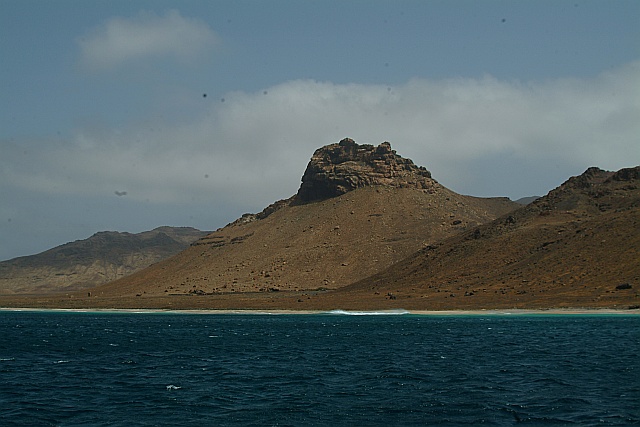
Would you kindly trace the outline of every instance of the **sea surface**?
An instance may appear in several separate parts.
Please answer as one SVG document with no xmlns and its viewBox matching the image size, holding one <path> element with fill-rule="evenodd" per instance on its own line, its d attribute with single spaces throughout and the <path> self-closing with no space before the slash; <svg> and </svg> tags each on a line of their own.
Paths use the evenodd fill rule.
<svg viewBox="0 0 640 427">
<path fill-rule="evenodd" d="M 191 426 L 334 426 L 488 425 L 493 426 L 532 425 L 626 426 L 640 424 L 640 315 L 498 315 L 436 316 L 337 312 L 311 315 L 130 313 L 0 311 L 0 426 L 145 426 L 168 425 Z"/>
</svg>

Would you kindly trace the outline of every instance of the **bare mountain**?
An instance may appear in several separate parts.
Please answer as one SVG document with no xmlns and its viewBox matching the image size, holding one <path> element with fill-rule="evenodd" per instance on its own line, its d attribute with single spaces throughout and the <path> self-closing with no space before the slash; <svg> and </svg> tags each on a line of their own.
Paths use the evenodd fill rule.
<svg viewBox="0 0 640 427">
<path fill-rule="evenodd" d="M 637 307 L 640 303 L 640 166 L 612 173 L 592 167 L 579 176 L 573 177 L 547 195 L 511 213 L 424 248 L 412 256 L 371 277 L 362 280 L 331 295 L 330 299 L 350 302 L 344 306 L 373 308 L 395 306 L 407 308 L 438 309 L 487 308 L 610 307 Z"/>
<path fill-rule="evenodd" d="M 514 201 L 522 205 L 526 205 L 530 203 L 531 203 L 541 197 L 539 196 L 530 196 L 526 197 L 523 197 L 516 200 Z"/>
<path fill-rule="evenodd" d="M 258 214 L 247 214 L 225 227 L 193 243 L 191 247 L 175 256 L 139 272 L 95 289 L 93 298 L 136 296 L 146 297 L 180 295 L 207 295 L 206 301 L 214 301 L 217 295 L 336 289 L 383 270 L 422 248 L 491 220 L 520 206 L 506 198 L 486 199 L 459 195 L 436 182 L 427 170 L 398 155 L 386 141 L 378 146 L 357 144 L 351 138 L 317 149 L 304 172 L 299 192 L 290 198 L 274 203 Z"/>
<path fill-rule="evenodd" d="M 0 293 L 38 293 L 89 288 L 120 278 L 184 250 L 193 242 L 208 233 L 186 227 L 160 227 L 153 230 L 136 234 L 115 232 L 99 232 L 86 239 L 68 243 L 35 255 L 20 257 L 0 263 Z"/>
<path fill-rule="evenodd" d="M 611 173 L 594 167 L 523 207 L 505 198 L 483 199 L 459 195 L 438 184 L 427 170 L 397 155 L 386 142 L 378 146 L 360 145 L 348 139 L 316 150 L 307 168 L 297 195 L 274 203 L 258 214 L 249 214 L 193 243 L 187 250 L 137 273 L 93 289 L 91 298 L 81 292 L 63 297 L 2 298 L 4 306 L 75 307 L 266 309 L 379 309 L 402 308 L 415 310 L 586 307 L 640 308 L 640 166 Z"/>
</svg>

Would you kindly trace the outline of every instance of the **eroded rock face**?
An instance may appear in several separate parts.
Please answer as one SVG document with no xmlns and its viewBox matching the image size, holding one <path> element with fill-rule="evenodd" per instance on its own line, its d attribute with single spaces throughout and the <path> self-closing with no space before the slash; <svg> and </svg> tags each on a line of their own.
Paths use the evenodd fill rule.
<svg viewBox="0 0 640 427">
<path fill-rule="evenodd" d="M 397 155 L 388 142 L 384 142 L 377 147 L 366 144 L 361 145 L 347 137 L 338 143 L 325 146 L 315 151 L 302 178 L 302 184 L 293 201 L 294 204 L 302 204 L 339 196 L 352 190 L 366 186 L 379 185 L 401 188 L 433 189 L 437 182 L 431 178 L 431 174 L 426 168 L 417 166 L 410 160 Z"/>
</svg>

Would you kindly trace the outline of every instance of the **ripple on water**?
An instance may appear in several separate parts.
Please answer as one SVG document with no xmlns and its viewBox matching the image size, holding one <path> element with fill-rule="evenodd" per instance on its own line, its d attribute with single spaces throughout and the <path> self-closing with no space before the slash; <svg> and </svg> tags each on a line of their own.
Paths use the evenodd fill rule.
<svg viewBox="0 0 640 427">
<path fill-rule="evenodd" d="M 629 425 L 640 421 L 636 403 L 640 394 L 635 361 L 640 347 L 637 338 L 638 318 L 575 319 L 532 317 L 440 317 L 327 314 L 300 316 L 77 314 L 40 315 L 31 313 L 0 314 L 11 321 L 0 323 L 0 376 L 0 424 L 43 425 L 169 425 L 383 425 L 465 424 L 512 425 L 518 421 L 532 424 Z M 23 328 L 8 327 L 18 322 Z"/>
</svg>

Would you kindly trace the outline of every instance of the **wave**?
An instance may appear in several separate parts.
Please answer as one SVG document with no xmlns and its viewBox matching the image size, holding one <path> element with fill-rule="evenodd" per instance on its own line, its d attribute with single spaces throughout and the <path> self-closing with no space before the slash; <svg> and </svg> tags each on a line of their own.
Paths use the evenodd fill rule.
<svg viewBox="0 0 640 427">
<path fill-rule="evenodd" d="M 335 309 L 322 314 L 339 315 L 364 316 L 379 315 L 400 315 L 411 314 L 409 311 L 402 309 L 382 310 L 378 311 L 350 311 L 339 309 Z"/>
</svg>

